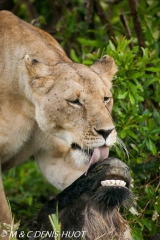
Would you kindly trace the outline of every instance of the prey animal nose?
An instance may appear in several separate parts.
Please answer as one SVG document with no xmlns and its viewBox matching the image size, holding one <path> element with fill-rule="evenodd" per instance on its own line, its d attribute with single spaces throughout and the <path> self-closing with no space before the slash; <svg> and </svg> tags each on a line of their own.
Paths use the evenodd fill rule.
<svg viewBox="0 0 160 240">
<path fill-rule="evenodd" d="M 107 130 L 103 129 L 97 130 L 95 129 L 98 134 L 99 134 L 106 140 L 109 135 L 113 130 L 114 129 L 109 129 Z"/>
</svg>

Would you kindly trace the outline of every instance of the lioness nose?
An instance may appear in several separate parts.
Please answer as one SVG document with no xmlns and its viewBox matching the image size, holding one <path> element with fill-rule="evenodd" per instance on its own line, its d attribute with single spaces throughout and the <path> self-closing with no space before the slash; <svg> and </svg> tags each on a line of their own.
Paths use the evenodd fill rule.
<svg viewBox="0 0 160 240">
<path fill-rule="evenodd" d="M 113 129 L 106 130 L 104 129 L 97 130 L 95 129 L 98 134 L 99 134 L 106 140 L 109 135 L 113 130 Z"/>
</svg>

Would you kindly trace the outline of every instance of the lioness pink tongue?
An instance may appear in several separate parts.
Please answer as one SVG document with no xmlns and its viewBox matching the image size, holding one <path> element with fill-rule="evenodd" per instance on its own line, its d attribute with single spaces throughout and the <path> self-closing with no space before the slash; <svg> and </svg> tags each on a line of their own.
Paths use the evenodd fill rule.
<svg viewBox="0 0 160 240">
<path fill-rule="evenodd" d="M 93 152 L 93 153 L 89 162 L 89 164 L 87 168 L 85 176 L 86 174 L 87 176 L 88 171 L 91 166 L 92 165 L 96 162 L 100 160 L 102 160 L 106 158 L 108 158 L 109 152 L 109 147 L 107 146 L 101 146 L 103 147 L 95 148 Z"/>
</svg>

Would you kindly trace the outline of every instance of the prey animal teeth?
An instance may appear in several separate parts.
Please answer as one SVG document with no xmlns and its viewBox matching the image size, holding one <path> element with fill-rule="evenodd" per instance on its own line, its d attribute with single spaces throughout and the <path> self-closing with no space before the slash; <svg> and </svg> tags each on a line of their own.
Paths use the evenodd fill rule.
<svg viewBox="0 0 160 240">
<path fill-rule="evenodd" d="M 111 180 L 113 179 L 109 180 L 101 181 L 101 185 L 104 186 L 123 186 L 123 188 L 126 184 L 126 182 L 122 180 Z"/>
</svg>

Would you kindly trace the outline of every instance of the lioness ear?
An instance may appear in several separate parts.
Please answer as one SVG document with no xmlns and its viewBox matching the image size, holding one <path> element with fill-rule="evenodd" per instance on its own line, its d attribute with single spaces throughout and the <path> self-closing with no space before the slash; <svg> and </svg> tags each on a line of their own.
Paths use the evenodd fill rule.
<svg viewBox="0 0 160 240">
<path fill-rule="evenodd" d="M 43 77 L 51 74 L 51 69 L 50 71 L 49 66 L 45 65 L 46 64 L 41 63 L 36 59 L 34 59 L 30 57 L 28 56 L 30 55 L 26 55 L 25 58 L 25 62 L 28 72 L 30 76 L 30 77 L 35 79 L 36 78 Z"/>
<path fill-rule="evenodd" d="M 39 62 L 38 60 L 30 58 L 29 55 L 26 55 L 25 58 L 25 63 L 28 71 L 29 77 L 29 83 L 33 92 L 39 94 L 44 94 L 48 93 L 53 86 L 54 84 L 53 76 L 50 76 L 48 75 L 52 73 L 48 66 L 44 64 Z"/>
<path fill-rule="evenodd" d="M 100 75 L 105 84 L 108 88 L 111 88 L 112 84 L 112 80 L 114 75 L 115 75 L 117 71 L 117 67 L 113 58 L 107 55 L 104 55 L 100 60 L 96 60 L 92 66 L 91 67 L 92 69 Z"/>
<path fill-rule="evenodd" d="M 53 76 L 45 76 L 47 77 L 43 77 L 36 79 L 35 79 L 32 81 L 30 83 L 31 88 L 33 92 L 41 95 L 43 94 L 47 94 L 52 88 L 54 84 Z"/>
</svg>

